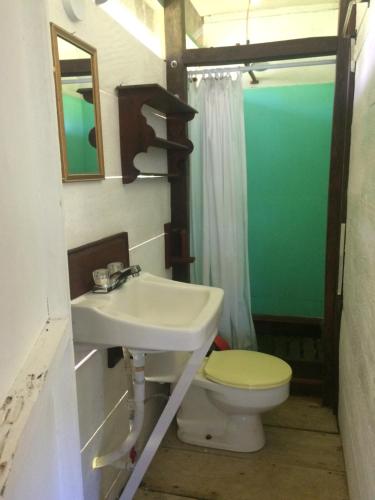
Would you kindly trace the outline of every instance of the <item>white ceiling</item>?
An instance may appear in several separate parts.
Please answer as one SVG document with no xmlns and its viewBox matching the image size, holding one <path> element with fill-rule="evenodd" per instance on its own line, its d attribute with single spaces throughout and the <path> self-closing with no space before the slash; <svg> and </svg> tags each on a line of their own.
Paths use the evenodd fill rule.
<svg viewBox="0 0 375 500">
<path fill-rule="evenodd" d="M 191 0 L 191 1 L 201 16 L 220 14 L 235 12 L 247 11 L 249 0 Z M 326 5 L 338 4 L 340 0 L 251 0 L 251 10 L 258 10 L 280 8 L 288 8 L 292 7 Z"/>
</svg>

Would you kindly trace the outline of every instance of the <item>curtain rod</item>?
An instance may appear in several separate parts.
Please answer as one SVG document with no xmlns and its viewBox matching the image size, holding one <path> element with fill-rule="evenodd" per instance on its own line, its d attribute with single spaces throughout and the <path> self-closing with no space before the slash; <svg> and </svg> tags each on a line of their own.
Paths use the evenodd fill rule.
<svg viewBox="0 0 375 500">
<path fill-rule="evenodd" d="M 209 67 L 205 69 L 187 69 L 189 74 L 195 74 L 193 75 L 212 73 L 225 73 L 238 72 L 261 71 L 272 69 L 290 68 L 299 67 L 315 66 L 324 65 L 331 65 L 336 63 L 336 58 L 332 59 L 326 59 L 310 61 L 287 62 L 285 63 L 256 63 L 245 66 L 227 67 L 222 66 L 216 67 Z"/>
</svg>

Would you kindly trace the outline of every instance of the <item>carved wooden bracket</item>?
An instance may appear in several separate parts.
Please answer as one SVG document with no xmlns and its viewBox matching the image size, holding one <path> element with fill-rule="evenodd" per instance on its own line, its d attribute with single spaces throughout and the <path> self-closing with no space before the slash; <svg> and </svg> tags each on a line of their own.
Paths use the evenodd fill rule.
<svg viewBox="0 0 375 500">
<path fill-rule="evenodd" d="M 133 182 L 139 174 L 152 176 L 157 175 L 164 175 L 170 178 L 178 176 L 182 164 L 193 149 L 193 144 L 186 137 L 186 123 L 192 119 L 197 111 L 157 84 L 147 84 L 143 85 L 121 86 L 117 88 L 119 100 L 120 137 L 123 183 Z M 150 173 L 142 173 L 134 165 L 134 157 L 141 152 L 146 152 L 150 146 L 164 149 L 168 151 L 168 174 Z M 148 125 L 145 117 L 142 113 L 142 108 L 145 104 L 165 114 L 167 119 L 167 131 L 168 139 L 157 137 L 153 128 Z"/>
</svg>

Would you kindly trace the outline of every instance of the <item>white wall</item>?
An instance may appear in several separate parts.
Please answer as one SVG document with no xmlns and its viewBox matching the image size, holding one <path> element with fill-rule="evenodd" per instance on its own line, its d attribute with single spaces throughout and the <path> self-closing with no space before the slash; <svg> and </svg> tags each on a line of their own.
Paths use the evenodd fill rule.
<svg viewBox="0 0 375 500">
<path fill-rule="evenodd" d="M 347 474 L 351 499 L 356 500 L 373 500 L 375 492 L 375 397 L 375 337 L 374 333 L 375 313 L 375 172 L 374 164 L 375 152 L 375 33 L 373 28 L 375 24 L 375 5 L 372 4 L 359 34 L 356 52 L 360 52 L 357 64 L 349 182 L 348 199 L 348 215 L 344 285 L 344 307 L 341 327 L 339 419 L 343 442 Z"/>
<path fill-rule="evenodd" d="M 318 5 L 307 7 L 281 8 L 277 9 L 256 11 L 251 13 L 250 18 L 248 35 L 251 43 L 261 43 L 298 38 L 322 36 L 333 36 L 337 35 L 338 14 L 337 5 Z M 260 82 L 260 85 L 250 85 L 251 80 L 248 74 L 244 74 L 242 79 L 244 88 L 256 88 L 260 87 L 326 83 L 333 82 L 335 78 L 335 65 L 323 65 L 319 66 L 270 70 L 255 73 Z M 226 14 L 204 17 L 204 46 L 213 47 L 233 45 L 237 43 L 246 44 L 246 12 L 240 13 Z"/>
<path fill-rule="evenodd" d="M 2 179 L 0 185 L 0 216 L 1 226 L 0 253 L 2 265 L 2 279 L 0 309 L 0 464 L 0 490 L 4 485 L 4 498 L 32 500 L 31 492 L 39 490 L 41 500 L 47 499 L 52 485 L 59 488 L 63 479 L 67 489 L 75 492 L 75 499 L 81 499 L 81 485 L 78 440 L 78 421 L 73 374 L 71 331 L 68 321 L 69 305 L 66 260 L 66 246 L 64 240 L 58 141 L 53 87 L 51 77 L 50 43 L 45 1 L 27 2 L 0 2 L 0 23 L 2 74 L 0 81 L 0 158 Z M 60 464 L 53 460 L 54 452 L 52 444 L 41 443 L 41 427 L 34 433 L 30 426 L 37 416 L 47 417 L 46 406 L 52 404 L 52 397 L 58 399 L 60 434 L 55 421 L 50 422 L 50 429 L 61 454 Z M 64 346 L 64 357 L 52 357 L 53 352 L 35 352 L 43 333 Z M 21 496 L 16 495 L 14 486 L 28 476 L 28 490 Z M 62 318 L 66 327 L 58 333 L 48 327 L 57 318 Z M 67 466 L 67 461 L 75 472 L 64 478 L 60 476 L 60 468 Z M 32 371 L 37 358 L 44 367 L 43 377 Z M 26 360 L 31 371 L 23 373 Z M 42 456 L 44 461 L 33 461 L 33 457 Z M 63 435 L 70 435 L 71 441 L 64 441 Z M 48 471 L 44 466 L 47 461 L 51 464 Z M 43 488 L 38 490 L 37 483 L 43 483 Z"/>
<path fill-rule="evenodd" d="M 121 231 L 128 231 L 131 263 L 139 263 L 144 270 L 165 276 L 163 224 L 170 221 L 170 189 L 167 179 L 138 180 L 130 185 L 122 185 L 120 156 L 118 102 L 115 88 L 120 84 L 158 83 L 165 86 L 165 63 L 126 31 L 93 2 L 86 2 L 86 18 L 80 23 L 72 23 L 66 15 L 60 0 L 49 0 L 49 20 L 64 28 L 95 47 L 98 52 L 98 62 L 106 180 L 90 182 L 67 183 L 63 185 L 66 236 L 69 249 Z M 131 394 L 129 379 L 129 366 L 121 362 L 113 370 L 106 367 L 106 351 L 96 353 L 76 371 L 85 499 L 114 498 L 125 481 L 127 473 L 110 467 L 94 471 L 91 466 L 93 457 L 111 450 L 125 438 L 128 432 L 129 401 Z M 136 166 L 145 170 L 166 172 L 166 152 L 153 149 L 136 157 Z M 160 413 L 163 400 L 154 399 L 146 404 L 146 422 L 144 436 L 148 433 Z M 149 109 L 146 116 L 161 136 L 165 133 L 165 121 L 152 115 Z M 76 346 L 76 362 L 89 352 Z M 148 384 L 147 390 L 148 394 L 161 390 L 156 384 Z"/>
<path fill-rule="evenodd" d="M 136 246 L 162 233 L 164 223 L 170 220 L 169 193 L 169 182 L 165 179 L 143 179 L 129 185 L 123 185 L 120 177 L 103 181 L 71 183 L 64 184 L 64 207 L 66 222 L 66 235 L 68 249 L 120 231 L 128 231 L 130 248 Z M 118 110 L 118 103 L 115 88 L 120 84 L 157 83 L 165 86 L 165 63 L 127 32 L 101 9 L 91 2 L 86 2 L 86 19 L 82 22 L 74 23 L 69 20 L 59 0 L 49 0 L 50 20 L 71 32 L 96 48 L 98 52 L 98 61 L 105 165 L 106 177 L 121 176 Z M 148 154 L 142 154 L 136 157 L 135 164 L 146 171 L 166 171 L 166 153 L 152 148 Z M 164 242 L 161 236 L 159 240 L 149 243 L 149 258 L 144 260 L 144 251 L 132 251 L 132 261 L 136 263 L 138 256 L 147 270 L 155 269 L 155 262 L 161 263 L 164 258 Z M 159 135 L 165 134 L 165 122 L 148 113 L 149 121 L 156 125 Z M 163 270 L 158 263 L 157 268 Z"/>
<path fill-rule="evenodd" d="M 4 488 L 3 498 L 7 500 L 67 500 L 82 500 L 82 482 L 80 458 L 78 445 L 79 441 L 74 373 L 72 368 L 73 350 L 71 339 L 71 329 L 67 320 L 52 320 L 44 330 L 16 381 L 14 390 L 11 394 L 13 399 L 7 407 L 13 415 L 5 419 L 8 437 L 2 452 L 2 465 L 9 468 L 5 481 L 0 480 L 0 492 Z M 20 419 L 24 428 L 20 440 L 17 427 L 21 427 Z M 10 443 L 16 444 L 16 452 L 13 458 Z M 47 356 L 52 362 L 46 362 Z M 31 374 L 36 374 L 32 381 Z M 18 410 L 22 403 L 22 411 Z M 27 386 L 23 385 L 26 378 Z"/>
<path fill-rule="evenodd" d="M 49 83 L 50 72 L 48 31 L 45 26 L 46 13 L 43 1 L 34 6 L 18 1 L 9 4 L 0 3 L 2 73 L 0 99 L 0 122 L 2 132 L 0 136 L 1 165 L 0 202 L 1 226 L 0 253 L 3 263 L 0 308 L 2 321 L 0 335 L 0 341 L 7 349 L 0 349 L 0 399 L 2 399 L 16 376 L 49 315 L 55 316 L 67 314 L 66 271 L 63 264 L 64 254 L 62 245 L 63 237 L 61 199 L 61 187 L 59 179 L 59 159 L 56 122 L 52 119 L 54 112 L 53 88 Z"/>
<path fill-rule="evenodd" d="M 258 11 L 251 13 L 248 32 L 250 43 L 262 43 L 290 39 L 323 36 L 337 36 L 338 13 L 337 6 L 328 8 L 323 6 L 309 7 L 302 7 L 286 8 Z M 204 17 L 204 46 L 209 47 L 233 45 L 237 43 L 246 44 L 246 11 L 241 16 L 228 14 Z"/>
</svg>

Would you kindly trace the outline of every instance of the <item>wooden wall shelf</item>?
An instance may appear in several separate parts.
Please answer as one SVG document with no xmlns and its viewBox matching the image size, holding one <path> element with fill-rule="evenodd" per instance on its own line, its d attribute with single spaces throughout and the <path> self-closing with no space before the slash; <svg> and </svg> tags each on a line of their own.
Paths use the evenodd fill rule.
<svg viewBox="0 0 375 500">
<path fill-rule="evenodd" d="M 77 88 L 77 93 L 80 93 L 83 97 L 86 102 L 93 104 L 93 89 L 91 88 L 79 88 L 78 90 Z"/>
<path fill-rule="evenodd" d="M 121 156 L 123 183 L 131 183 L 140 175 L 159 175 L 171 178 L 178 176 L 182 164 L 193 149 L 193 144 L 186 137 L 186 123 L 194 118 L 197 111 L 158 84 L 145 84 L 141 85 L 121 86 L 117 87 L 119 102 Z M 134 157 L 141 152 L 146 152 L 149 147 L 163 148 L 168 151 L 168 174 L 152 174 L 140 172 L 134 165 Z M 165 114 L 167 121 L 168 139 L 157 137 L 153 129 L 148 125 L 145 117 L 142 113 L 142 108 L 145 104 Z"/>
</svg>

